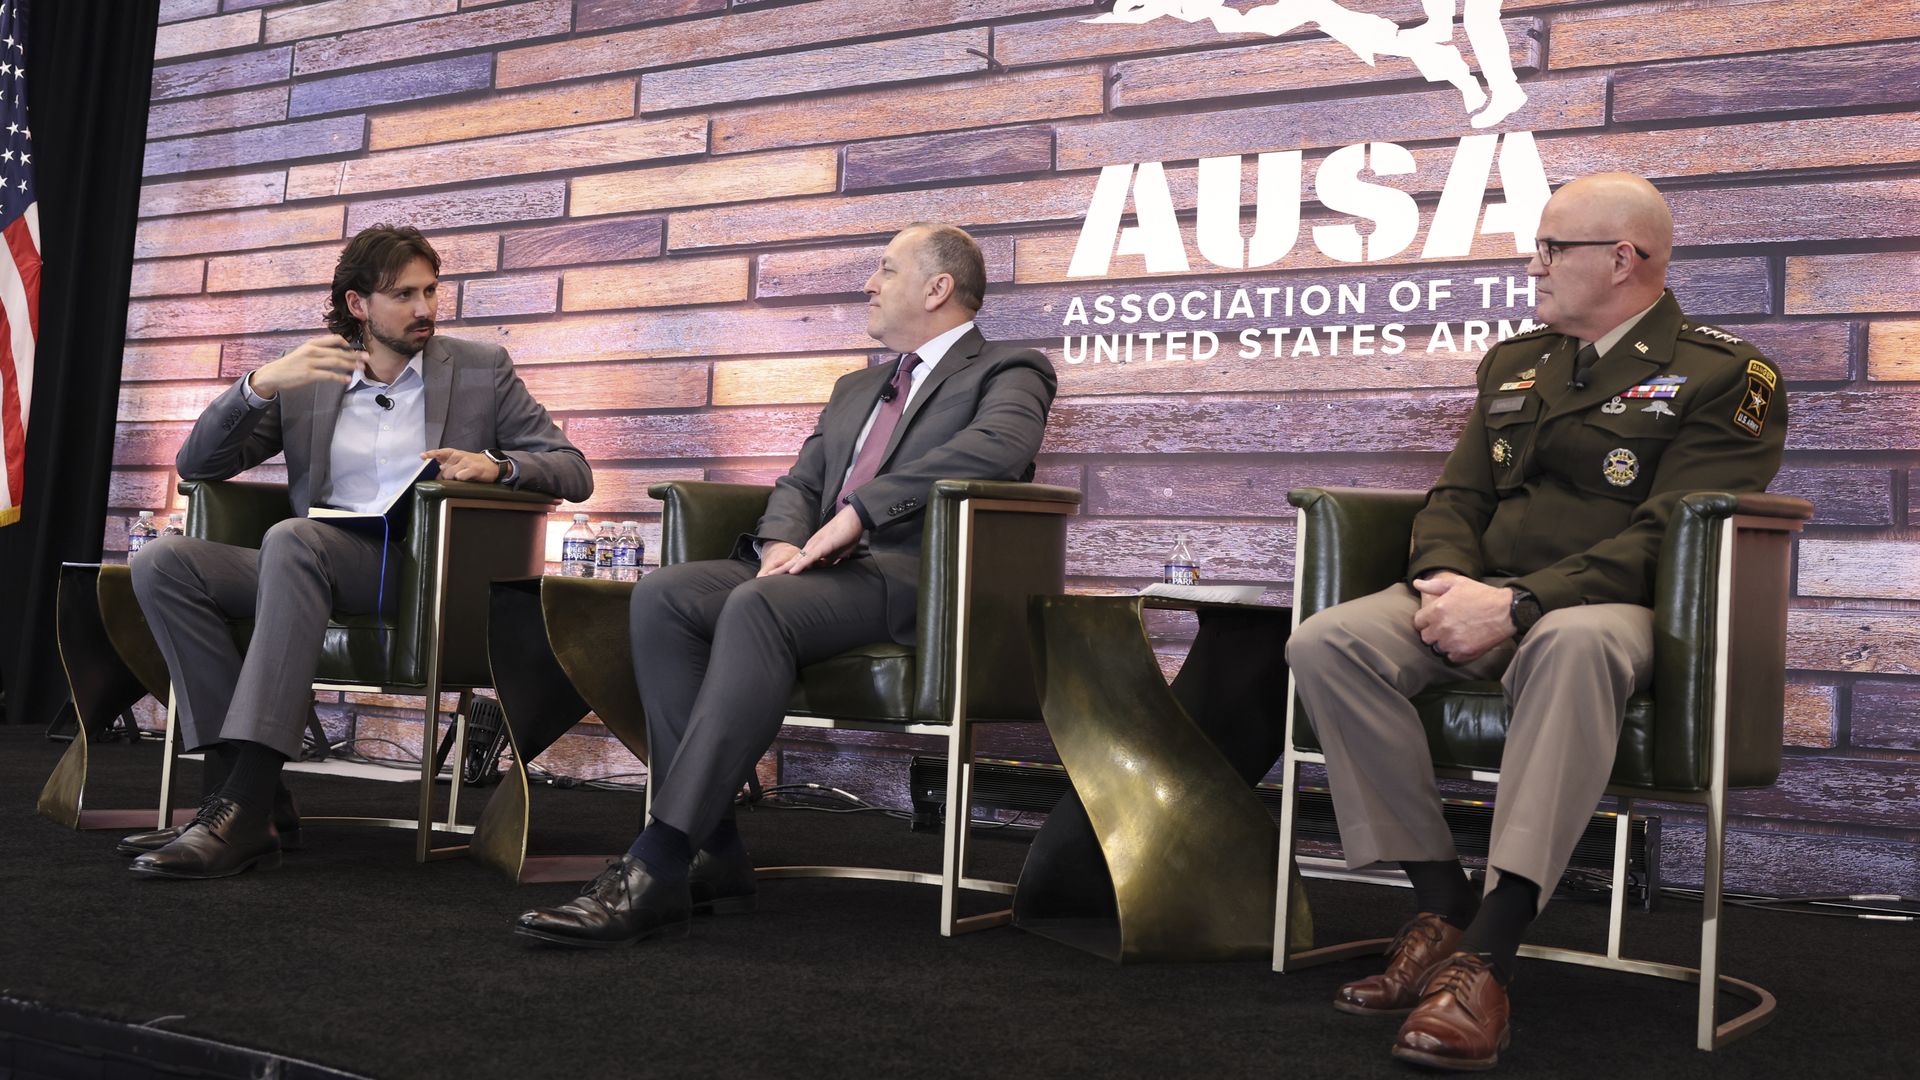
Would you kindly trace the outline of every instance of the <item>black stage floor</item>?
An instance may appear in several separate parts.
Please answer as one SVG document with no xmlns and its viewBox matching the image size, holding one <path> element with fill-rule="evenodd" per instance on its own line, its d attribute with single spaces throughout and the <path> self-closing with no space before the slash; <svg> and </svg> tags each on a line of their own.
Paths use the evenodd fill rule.
<svg viewBox="0 0 1920 1080">
<path fill-rule="evenodd" d="M 107 833 L 72 833 L 34 815 L 37 790 L 63 748 L 32 730 L 0 726 L 0 1076 L 47 1075 L 44 1049 L 22 1039 L 22 1000 L 210 1039 L 373 1077 L 948 1077 L 1403 1077 L 1417 1075 L 1386 1056 L 1395 1023 L 1338 1014 L 1328 1004 L 1336 984 L 1369 970 L 1367 960 L 1275 977 L 1262 962 L 1117 966 L 1009 928 L 946 941 L 936 934 L 937 892 L 921 886 L 815 881 L 767 883 L 757 915 L 699 920 L 691 938 L 601 954 L 531 948 L 508 930 L 519 909 L 570 895 L 564 886 L 516 886 L 465 860 L 415 865 L 406 833 L 319 825 L 280 869 L 207 884 L 133 879 Z M 1694 1051 L 1691 986 L 1525 961 L 1515 991 L 1514 1043 L 1499 1071 L 1507 1077 L 1914 1076 L 1920 1041 L 1905 995 L 1920 968 L 1920 927 L 1735 909 L 1725 917 L 1728 972 L 1774 990 L 1781 1010 L 1772 1026 L 1716 1055 Z M 849 862 L 935 867 L 939 841 L 880 815 L 832 815 L 787 809 L 743 812 L 742 831 L 762 864 Z M 541 790 L 536 807 L 548 850 L 616 850 L 629 838 L 641 807 L 636 794 Z M 1405 890 L 1310 880 L 1321 942 L 1392 932 L 1410 898 Z M 307 813 L 406 814 L 413 787 L 377 781 L 294 777 Z M 99 746 L 92 807 L 151 805 L 158 746 Z M 1629 952 L 1689 963 L 1697 908 L 1670 901 L 1658 912 L 1629 916 Z M 1543 916 L 1534 940 L 1596 948 L 1604 939 L 1600 906 L 1561 902 Z M 1025 850 L 1024 836 L 1005 830 L 979 833 L 980 872 L 1012 879 Z M 182 767 L 184 787 L 197 793 L 196 767 Z"/>
</svg>

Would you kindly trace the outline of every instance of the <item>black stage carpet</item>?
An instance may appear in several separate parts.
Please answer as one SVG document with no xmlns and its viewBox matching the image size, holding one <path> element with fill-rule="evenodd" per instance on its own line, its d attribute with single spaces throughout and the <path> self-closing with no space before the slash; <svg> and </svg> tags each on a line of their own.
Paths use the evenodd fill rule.
<svg viewBox="0 0 1920 1080">
<path fill-rule="evenodd" d="M 942 1077 L 1409 1077 L 1386 1053 L 1396 1024 L 1347 1016 L 1328 1006 L 1336 984 L 1370 969 L 1366 960 L 1276 977 L 1265 962 L 1117 966 L 1009 928 L 946 941 L 936 934 L 937 892 L 922 886 L 820 881 L 766 883 L 757 915 L 698 920 L 692 938 L 599 954 L 530 947 L 508 931 L 519 909 L 569 896 L 567 886 L 516 886 L 465 860 L 415 865 L 407 832 L 318 825 L 281 869 L 208 884 L 134 879 L 112 850 L 113 834 L 68 832 L 35 815 L 33 801 L 62 748 L 31 730 L 0 728 L 0 993 L 256 1048 L 373 1077 L 833 1076 Z M 1515 1042 L 1500 1070 L 1505 1077 L 1738 1076 L 1914 1076 L 1920 1034 L 1901 1001 L 1917 971 L 1916 926 L 1732 909 L 1724 920 L 1728 972 L 1774 990 L 1782 1005 L 1772 1026 L 1716 1055 L 1694 1051 L 1691 986 L 1524 960 L 1516 988 Z M 762 864 L 852 862 L 935 868 L 939 842 L 893 818 L 768 809 L 742 813 L 741 829 Z M 542 790 L 535 809 L 549 851 L 618 850 L 631 835 L 642 804 L 635 794 Z M 1407 914 L 1405 890 L 1310 880 L 1321 942 L 1387 933 Z M 292 782 L 308 813 L 410 814 L 411 785 L 297 776 Z M 152 805 L 158 746 L 98 746 L 92 807 Z M 1688 963 L 1697 907 L 1668 901 L 1659 912 L 1629 916 L 1629 953 Z M 1536 930 L 1538 942 L 1602 946 L 1604 909 L 1570 902 L 1551 906 Z M 1024 853 L 1024 836 L 1005 830 L 978 833 L 979 872 L 1012 879 Z M 197 766 L 181 768 L 184 789 L 197 794 Z"/>
</svg>

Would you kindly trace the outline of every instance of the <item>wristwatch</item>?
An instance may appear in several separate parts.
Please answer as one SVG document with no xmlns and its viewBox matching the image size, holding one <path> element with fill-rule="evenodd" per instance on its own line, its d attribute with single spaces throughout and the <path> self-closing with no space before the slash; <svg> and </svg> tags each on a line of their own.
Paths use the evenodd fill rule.
<svg viewBox="0 0 1920 1080">
<path fill-rule="evenodd" d="M 1513 596 L 1510 607 L 1510 619 L 1515 629 L 1516 636 L 1524 636 L 1544 614 L 1542 606 L 1537 598 L 1530 590 L 1517 586 L 1508 586 Z"/>
<path fill-rule="evenodd" d="M 496 483 L 509 483 L 517 474 L 517 465 L 509 456 L 497 449 L 490 448 L 483 451 L 486 457 L 500 469 L 500 475 L 496 478 Z"/>
</svg>

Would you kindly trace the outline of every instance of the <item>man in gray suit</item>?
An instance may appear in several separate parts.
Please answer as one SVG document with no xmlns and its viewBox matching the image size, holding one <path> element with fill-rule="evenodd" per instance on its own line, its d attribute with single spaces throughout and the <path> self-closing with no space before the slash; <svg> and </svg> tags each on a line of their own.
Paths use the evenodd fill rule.
<svg viewBox="0 0 1920 1080">
<path fill-rule="evenodd" d="M 331 331 L 242 377 L 205 409 L 176 458 L 182 479 L 223 480 L 284 452 L 293 517 L 270 528 L 258 550 L 171 535 L 152 541 L 131 559 L 134 590 L 170 671 L 184 748 L 205 751 L 203 806 L 189 825 L 126 837 L 119 846 L 138 875 L 194 879 L 220 877 L 279 862 L 282 839 L 297 836 L 298 816 L 281 780 L 281 765 L 297 756 L 329 615 L 374 613 L 399 561 L 388 558 L 383 536 L 306 518 L 315 504 L 357 511 L 378 510 L 409 486 L 429 458 L 443 478 L 529 488 L 580 501 L 593 491 L 590 468 L 515 373 L 504 348 L 434 335 L 439 257 L 417 229 L 374 225 L 351 238 L 337 263 L 326 320 Z M 243 658 L 228 632 L 229 618 L 252 617 L 256 628 Z"/>
<path fill-rule="evenodd" d="M 652 819 L 627 854 L 566 905 L 525 912 L 516 932 L 558 944 L 604 948 L 687 927 L 693 906 L 748 911 L 753 903 L 753 868 L 729 814 L 734 795 L 777 734 L 798 668 L 877 640 L 914 641 L 924 503 L 938 478 L 1030 480 L 1057 380 L 1039 351 L 989 344 L 972 324 L 987 285 L 983 257 L 971 237 L 953 226 L 916 223 L 895 236 L 868 282 L 869 334 L 901 356 L 841 378 L 792 469 L 779 480 L 752 535 L 741 536 L 732 558 L 668 566 L 642 580 L 632 596 L 631 617 L 635 675 L 648 720 Z"/>
</svg>

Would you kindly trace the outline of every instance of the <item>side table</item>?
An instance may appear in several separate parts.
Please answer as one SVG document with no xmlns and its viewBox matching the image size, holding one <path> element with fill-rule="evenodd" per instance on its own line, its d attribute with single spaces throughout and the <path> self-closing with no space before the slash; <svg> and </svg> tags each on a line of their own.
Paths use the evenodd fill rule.
<svg viewBox="0 0 1920 1080">
<path fill-rule="evenodd" d="M 1284 649 L 1291 627 L 1291 609 L 1256 605 L 1203 603 L 1139 596 L 1044 596 L 1030 600 L 1030 626 L 1046 724 L 1073 786 L 1035 837 L 1014 896 L 1014 925 L 1117 961 L 1239 959 L 1271 956 L 1277 881 L 1277 827 L 1253 790 L 1284 749 L 1286 681 Z M 1149 642 L 1143 616 L 1148 609 L 1190 610 L 1199 614 L 1199 631 L 1183 667 L 1169 687 Z M 1311 947 L 1311 919 L 1296 868 L 1289 867 L 1294 908 L 1287 935 L 1293 948 Z"/>
</svg>

